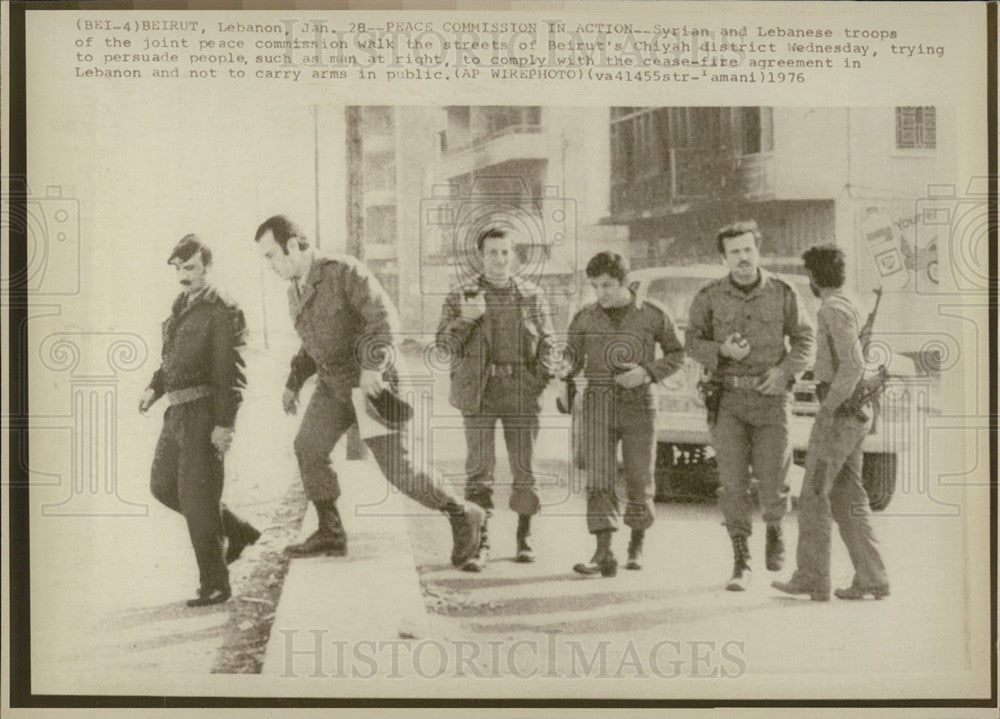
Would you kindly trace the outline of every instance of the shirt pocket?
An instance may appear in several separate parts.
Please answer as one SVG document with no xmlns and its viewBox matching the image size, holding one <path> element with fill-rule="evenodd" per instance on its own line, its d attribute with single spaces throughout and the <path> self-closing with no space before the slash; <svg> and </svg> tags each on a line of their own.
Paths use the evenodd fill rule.
<svg viewBox="0 0 1000 719">
<path fill-rule="evenodd" d="M 713 324 L 714 340 L 718 342 L 724 342 L 727 337 L 734 332 L 739 331 L 738 322 L 738 315 L 741 308 L 732 303 L 726 303 L 718 308 L 713 310 Z"/>
</svg>

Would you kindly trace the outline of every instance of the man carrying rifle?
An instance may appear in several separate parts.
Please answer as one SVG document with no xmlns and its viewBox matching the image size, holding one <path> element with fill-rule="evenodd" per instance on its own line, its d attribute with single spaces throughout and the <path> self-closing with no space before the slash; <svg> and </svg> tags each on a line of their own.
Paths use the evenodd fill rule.
<svg viewBox="0 0 1000 719">
<path fill-rule="evenodd" d="M 804 482 L 800 498 L 797 569 L 789 582 L 772 582 L 772 587 L 789 594 L 808 594 L 812 600 L 828 601 L 830 596 L 831 516 L 837 523 L 855 569 L 852 586 L 834 591 L 838 598 L 856 600 L 870 595 L 879 600 L 889 594 L 889 584 L 869 521 L 869 501 L 862 484 L 862 443 L 873 422 L 872 393 L 863 380 L 865 372 L 862 336 L 871 326 L 862 327 L 859 312 L 841 290 L 845 277 L 844 252 L 832 245 L 820 245 L 807 250 L 803 255 L 813 293 L 823 301 L 818 313 L 818 344 L 815 372 L 821 404 L 809 439 Z"/>
</svg>

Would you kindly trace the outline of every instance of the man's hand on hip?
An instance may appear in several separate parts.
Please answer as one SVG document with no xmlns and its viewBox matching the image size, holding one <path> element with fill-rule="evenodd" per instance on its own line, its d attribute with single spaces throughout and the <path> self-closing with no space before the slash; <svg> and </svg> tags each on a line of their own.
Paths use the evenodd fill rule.
<svg viewBox="0 0 1000 719">
<path fill-rule="evenodd" d="M 768 370 L 756 388 L 761 393 L 767 395 L 778 395 L 787 391 L 787 387 L 790 376 L 783 368 L 775 366 Z"/>
<path fill-rule="evenodd" d="M 285 413 L 290 415 L 294 415 L 297 413 L 298 399 L 298 392 L 287 387 L 284 391 L 282 398 L 282 403 Z"/>
</svg>

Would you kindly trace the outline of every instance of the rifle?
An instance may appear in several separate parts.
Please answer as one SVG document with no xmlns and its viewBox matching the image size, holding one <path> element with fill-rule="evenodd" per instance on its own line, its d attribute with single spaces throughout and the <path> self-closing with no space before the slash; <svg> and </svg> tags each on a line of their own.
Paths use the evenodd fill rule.
<svg viewBox="0 0 1000 719">
<path fill-rule="evenodd" d="M 873 412 L 877 414 L 879 407 L 878 399 L 884 390 L 889 377 L 885 364 L 881 364 L 874 374 L 864 373 L 850 396 L 836 411 L 845 414 L 852 414 L 866 422 L 868 418 L 863 409 L 866 404 L 872 403 Z M 867 359 L 874 324 L 882 295 L 882 287 L 874 290 L 876 299 L 872 310 L 869 314 L 859 334 L 859 338 L 863 355 Z"/>
</svg>

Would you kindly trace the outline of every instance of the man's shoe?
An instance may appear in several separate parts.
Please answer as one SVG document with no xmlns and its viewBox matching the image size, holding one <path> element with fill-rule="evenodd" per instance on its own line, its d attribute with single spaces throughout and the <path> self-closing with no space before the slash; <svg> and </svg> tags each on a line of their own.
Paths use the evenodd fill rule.
<svg viewBox="0 0 1000 719">
<path fill-rule="evenodd" d="M 533 550 L 527 542 L 527 538 L 530 534 L 531 515 L 519 515 L 516 533 L 516 541 L 517 551 L 515 557 L 515 562 L 522 563 L 531 563 L 535 561 L 535 556 Z"/>
<path fill-rule="evenodd" d="M 228 586 L 223 588 L 209 589 L 199 589 L 197 597 L 186 601 L 186 605 L 190 607 L 197 607 L 214 605 L 223 603 L 231 598 L 231 590 Z"/>
<path fill-rule="evenodd" d="M 484 571 L 488 560 L 488 547 L 480 546 L 480 548 L 475 554 L 464 561 L 461 566 L 461 570 L 466 572 L 477 573 Z"/>
<path fill-rule="evenodd" d="M 291 556 L 298 558 L 318 556 L 347 556 L 347 542 L 345 537 L 321 530 L 317 530 L 301 543 L 287 546 L 284 551 Z"/>
<path fill-rule="evenodd" d="M 579 563 L 573 566 L 573 570 L 578 573 L 587 576 L 594 576 L 599 574 L 603 577 L 614 577 L 617 573 L 618 563 L 616 558 L 612 555 L 608 555 L 601 559 L 593 559 L 588 563 Z"/>
<path fill-rule="evenodd" d="M 785 549 L 782 534 L 782 529 L 780 525 L 768 525 L 766 532 L 766 539 L 765 562 L 766 568 L 770 571 L 780 571 L 783 567 L 785 556 Z"/>
<path fill-rule="evenodd" d="M 453 536 L 453 548 L 451 556 L 451 561 L 454 566 L 461 567 L 476 554 L 481 546 L 486 517 L 485 510 L 472 503 L 467 503 L 463 506 L 458 504 L 449 514 L 449 520 L 451 524 Z"/>
<path fill-rule="evenodd" d="M 812 601 L 829 601 L 830 597 L 829 590 L 820 590 L 808 587 L 801 586 L 792 581 L 787 582 L 773 581 L 771 585 L 773 588 L 790 595 L 797 595 L 808 594 Z"/>
<path fill-rule="evenodd" d="M 727 591 L 745 591 L 749 584 L 751 576 L 751 571 L 749 565 L 750 556 L 746 536 L 732 536 L 732 541 L 734 552 L 734 566 L 733 573 L 726 587 Z"/>
<path fill-rule="evenodd" d="M 834 590 L 835 596 L 841 599 L 850 600 L 863 600 L 867 595 L 871 595 L 875 599 L 879 601 L 890 594 L 890 589 L 888 585 L 880 587 L 874 587 L 866 588 L 853 585 L 843 589 L 838 588 Z"/>
<path fill-rule="evenodd" d="M 535 561 L 535 556 L 533 551 L 525 539 L 519 539 L 517 542 L 517 551 L 515 557 L 515 562 L 520 563 L 531 563 Z"/>
<path fill-rule="evenodd" d="M 229 539 L 225 557 L 226 563 L 230 564 L 237 560 L 247 546 L 255 544 L 262 534 L 254 527 L 247 525 L 246 529 L 235 536 L 230 536 Z"/>
<path fill-rule="evenodd" d="M 642 567 L 642 555 L 644 535 L 644 530 L 633 530 L 628 547 L 628 559 L 625 568 L 628 570 L 640 570 Z"/>
</svg>

